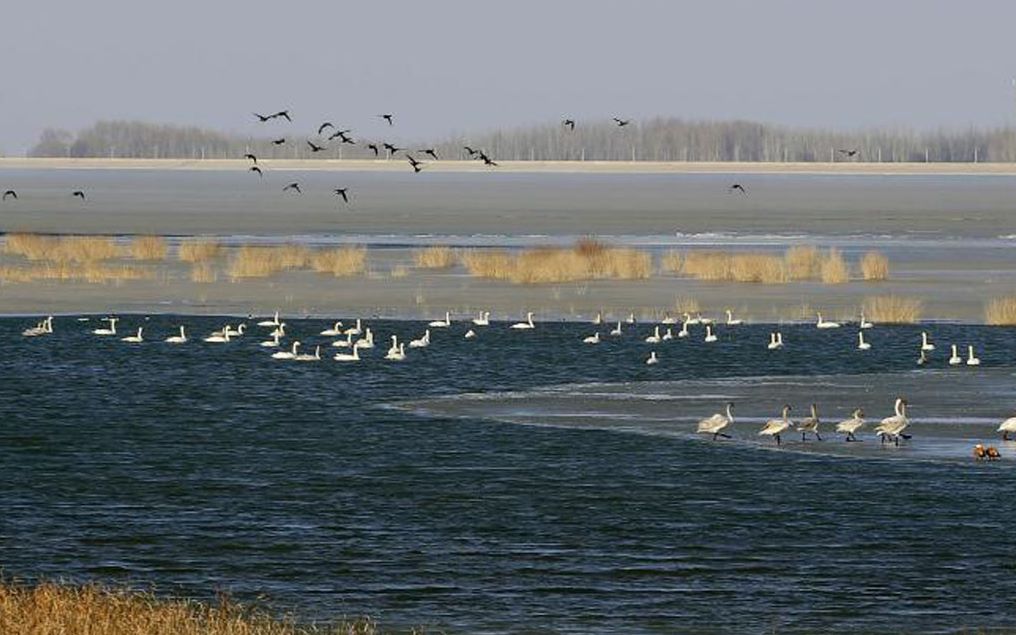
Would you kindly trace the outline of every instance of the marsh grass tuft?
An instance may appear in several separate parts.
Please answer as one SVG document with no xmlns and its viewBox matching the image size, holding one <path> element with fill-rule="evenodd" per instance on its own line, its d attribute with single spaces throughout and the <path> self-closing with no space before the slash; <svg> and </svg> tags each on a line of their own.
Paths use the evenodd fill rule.
<svg viewBox="0 0 1016 635">
<path fill-rule="evenodd" d="M 1016 297 L 1011 296 L 1009 297 L 1000 297 L 990 300 L 985 307 L 985 320 L 987 324 L 1001 326 L 1016 326 Z"/>
<path fill-rule="evenodd" d="M 449 268 L 455 265 L 456 261 L 454 252 L 451 248 L 444 246 L 432 246 L 415 250 L 413 255 L 416 267 L 427 269 L 442 269 Z"/>
<path fill-rule="evenodd" d="M 193 282 L 206 284 L 216 282 L 218 278 L 217 274 L 212 264 L 206 261 L 200 261 L 192 264 L 190 272 L 190 280 Z"/>
<path fill-rule="evenodd" d="M 648 278 L 652 273 L 652 258 L 650 253 L 630 248 L 616 248 L 588 239 L 582 239 L 573 248 L 543 247 L 524 250 L 516 254 L 511 254 L 504 250 L 471 250 L 461 254 L 461 260 L 470 275 L 508 281 L 517 284 L 538 284 L 568 282 L 596 279 L 634 280 Z"/>
<path fill-rule="evenodd" d="M 784 255 L 787 271 L 787 279 L 792 280 L 810 280 L 820 277 L 822 261 L 819 250 L 813 246 L 795 246 L 787 249 Z"/>
<path fill-rule="evenodd" d="M 320 273 L 327 273 L 337 277 L 351 276 L 363 273 L 366 267 L 367 253 L 365 247 L 345 246 L 340 248 L 317 250 L 311 255 L 311 268 Z"/>
<path fill-rule="evenodd" d="M 923 304 L 919 299 L 892 295 L 872 296 L 865 298 L 863 306 L 866 317 L 877 323 L 894 324 L 911 324 L 919 321 L 923 310 Z"/>
<path fill-rule="evenodd" d="M 859 264 L 862 278 L 867 281 L 882 281 L 889 279 L 889 259 L 884 255 L 876 251 L 868 251 L 861 259 Z"/>
<path fill-rule="evenodd" d="M 87 263 L 115 259 L 121 257 L 121 250 L 112 238 L 107 236 L 49 236 L 27 233 L 12 233 L 5 238 L 4 253 L 21 256 L 31 261 L 46 261 L 62 263 L 68 262 Z"/>
<path fill-rule="evenodd" d="M 218 242 L 212 239 L 191 239 L 180 243 L 178 250 L 178 259 L 183 262 L 202 262 L 216 259 L 221 255 L 222 249 Z"/>
<path fill-rule="evenodd" d="M 661 257 L 660 266 L 661 273 L 681 273 L 683 260 L 681 253 L 675 250 L 670 250 Z"/>
<path fill-rule="evenodd" d="M 159 236 L 137 236 L 131 242 L 128 251 L 133 259 L 138 260 L 156 261 L 165 259 L 168 250 L 165 239 Z"/>
<path fill-rule="evenodd" d="M 838 249 L 830 248 L 826 255 L 822 260 L 820 266 L 820 273 L 821 281 L 825 284 L 842 284 L 848 282 L 850 277 L 849 268 L 846 262 Z"/>
</svg>

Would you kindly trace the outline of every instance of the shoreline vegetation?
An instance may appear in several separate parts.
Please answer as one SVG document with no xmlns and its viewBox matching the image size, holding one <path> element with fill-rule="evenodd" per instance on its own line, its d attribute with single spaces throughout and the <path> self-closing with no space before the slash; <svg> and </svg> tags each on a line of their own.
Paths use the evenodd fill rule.
<svg viewBox="0 0 1016 635">
<path fill-rule="evenodd" d="M 0 583 L 0 632 L 34 634 L 148 635 L 158 633 L 181 635 L 375 635 L 391 631 L 381 629 L 375 621 L 368 617 L 324 623 L 300 623 L 290 616 L 277 616 L 259 607 L 238 603 L 221 594 L 216 602 L 210 603 L 186 599 L 163 598 L 151 592 L 93 584 L 75 585 L 51 582 L 30 584 L 3 579 Z M 411 633 L 423 632 L 413 629 Z"/>
<path fill-rule="evenodd" d="M 699 312 L 699 302 L 688 297 L 687 284 L 707 284 L 736 289 L 730 305 L 707 307 L 715 313 L 731 308 L 743 315 L 742 303 L 749 295 L 773 295 L 765 289 L 799 289 L 784 295 L 799 300 L 791 309 L 799 320 L 809 321 L 825 295 L 846 284 L 861 290 L 854 309 L 880 323 L 913 323 L 922 320 L 925 304 L 922 299 L 884 286 L 892 280 L 890 259 L 874 249 L 849 260 L 838 249 L 799 244 L 781 251 L 739 251 L 705 249 L 659 252 L 628 246 L 614 246 L 592 238 L 579 239 L 573 246 L 515 248 L 455 248 L 439 245 L 412 249 L 399 261 L 363 246 L 316 247 L 299 244 L 225 245 L 208 236 L 171 241 L 161 236 L 115 237 L 111 236 L 10 233 L 4 236 L 0 262 L 0 289 L 46 284 L 124 285 L 146 283 L 157 287 L 189 282 L 195 289 L 233 288 L 260 283 L 274 287 L 283 276 L 288 287 L 298 281 L 327 294 L 322 278 L 346 278 L 361 286 L 382 279 L 404 287 L 420 280 L 471 280 L 494 293 L 504 293 L 504 285 L 518 289 L 520 300 L 546 289 L 559 298 L 565 284 L 581 295 L 590 283 L 605 282 L 630 290 L 649 283 L 668 287 L 675 303 L 662 302 L 641 314 L 653 316 Z M 997 296 L 983 299 L 982 320 L 989 325 L 1016 325 L 1016 296 Z M 417 286 L 415 305 L 424 304 L 422 287 Z M 474 295 L 475 287 L 459 294 Z"/>
</svg>

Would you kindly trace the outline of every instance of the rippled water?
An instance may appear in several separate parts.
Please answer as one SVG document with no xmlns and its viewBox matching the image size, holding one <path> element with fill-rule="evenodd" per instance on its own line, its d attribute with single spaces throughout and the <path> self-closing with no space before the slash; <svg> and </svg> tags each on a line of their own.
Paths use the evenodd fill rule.
<svg viewBox="0 0 1016 635">
<path fill-rule="evenodd" d="M 593 348 L 579 343 L 591 325 L 555 323 L 523 333 L 492 325 L 471 342 L 461 338 L 465 325 L 433 331 L 433 345 L 400 364 L 380 361 L 387 335 L 418 336 L 422 323 L 372 322 L 380 347 L 359 364 L 273 362 L 252 335 L 227 345 L 131 345 L 87 334 L 97 323 L 61 317 L 49 338 L 20 338 L 26 319 L 0 319 L 6 350 L 0 362 L 0 460 L 5 480 L 0 502 L 0 563 L 8 574 L 155 584 L 164 593 L 209 597 L 219 588 L 310 619 L 369 613 L 392 625 L 426 624 L 454 632 L 551 630 L 573 632 L 945 630 L 1014 623 L 1016 512 L 1011 504 L 1015 444 L 1000 443 L 1004 461 L 981 465 L 967 459 L 972 442 L 995 439 L 991 424 L 1013 413 L 1015 330 L 942 324 L 930 328 L 938 347 L 928 368 L 915 367 L 919 327 L 875 327 L 867 354 L 854 350 L 854 329 L 783 328 L 788 348 L 775 354 L 764 349 L 770 326 L 720 329 L 720 342 L 706 346 L 699 337 L 659 344 L 660 365 L 645 366 L 647 326 Z M 786 400 L 802 411 L 815 399 L 830 422 L 856 403 L 883 417 L 895 392 L 904 392 L 913 404 L 913 439 L 900 448 L 883 448 L 868 434 L 864 443 L 846 445 L 830 433 L 822 444 L 789 442 L 778 451 L 754 438 L 759 421 Z M 743 418 L 732 441 L 715 443 L 694 437 L 693 421 L 714 411 L 730 397 Z M 144 323 L 149 337 L 162 339 L 183 320 L 196 335 L 220 326 L 225 319 L 126 316 L 121 331 Z M 947 343 L 975 344 L 984 366 L 948 368 Z M 290 320 L 294 336 L 311 345 L 326 322 Z"/>
</svg>

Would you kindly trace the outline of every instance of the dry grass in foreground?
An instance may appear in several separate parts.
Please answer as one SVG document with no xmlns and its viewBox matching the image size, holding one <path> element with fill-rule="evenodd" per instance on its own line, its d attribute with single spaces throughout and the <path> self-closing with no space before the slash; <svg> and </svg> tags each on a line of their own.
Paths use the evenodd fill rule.
<svg viewBox="0 0 1016 635">
<path fill-rule="evenodd" d="M 582 239 L 573 248 L 538 248 L 525 250 L 517 254 L 511 254 L 503 250 L 472 250 L 463 254 L 462 261 L 471 275 L 509 281 L 516 284 L 536 284 L 598 279 L 610 279 L 629 280 L 648 278 L 652 272 L 652 259 L 650 253 L 630 248 L 616 248 L 588 239 Z"/>
<path fill-rule="evenodd" d="M 290 619 L 273 617 L 265 612 L 223 599 L 212 605 L 192 601 L 160 599 L 149 593 L 108 588 L 96 585 L 74 586 L 45 583 L 31 586 L 3 581 L 0 585 L 0 632 L 37 635 L 161 635 L 375 635 L 381 632 L 374 621 L 366 618 L 350 622 L 339 622 L 326 625 L 299 625 Z"/>
<path fill-rule="evenodd" d="M 6 236 L 4 248 L 6 254 L 19 255 L 29 260 L 36 261 L 91 263 L 114 259 L 121 257 L 121 250 L 112 238 L 107 236 L 54 236 L 26 233 L 13 233 Z"/>
<path fill-rule="evenodd" d="M 923 308 L 922 302 L 918 299 L 891 295 L 886 296 L 873 296 L 865 298 L 863 308 L 867 318 L 877 323 L 892 324 L 909 324 L 917 322 L 921 316 Z"/>
<path fill-rule="evenodd" d="M 444 246 L 432 246 L 414 251 L 414 261 L 417 268 L 438 269 L 449 268 L 455 265 L 455 255 L 451 248 Z"/>
<path fill-rule="evenodd" d="M 159 236 L 139 236 L 134 238 L 129 247 L 129 252 L 132 258 L 136 260 L 164 260 L 168 250 L 165 239 Z"/>
<path fill-rule="evenodd" d="M 178 249 L 178 257 L 181 262 L 202 262 L 215 259 L 220 256 L 222 249 L 217 241 L 210 239 L 192 239 L 181 243 Z"/>
<path fill-rule="evenodd" d="M 985 307 L 985 322 L 990 325 L 1011 326 L 1016 325 L 1016 297 L 1001 297 L 990 300 Z"/>
</svg>

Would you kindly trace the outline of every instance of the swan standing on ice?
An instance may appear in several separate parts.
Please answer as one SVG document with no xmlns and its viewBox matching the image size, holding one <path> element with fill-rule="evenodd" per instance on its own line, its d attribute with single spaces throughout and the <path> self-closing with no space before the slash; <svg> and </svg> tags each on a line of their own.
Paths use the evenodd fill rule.
<svg viewBox="0 0 1016 635">
<path fill-rule="evenodd" d="M 435 328 L 446 328 L 450 327 L 451 323 L 450 316 L 450 312 L 446 312 L 444 320 L 437 320 L 429 322 L 428 326 Z"/>
<path fill-rule="evenodd" d="M 424 348 L 429 346 L 430 342 L 430 331 L 429 329 L 425 331 L 423 336 L 417 339 L 411 340 L 409 344 L 410 348 Z"/>
<path fill-rule="evenodd" d="M 92 333 L 99 336 L 116 336 L 116 323 L 120 318 L 110 317 L 104 319 L 109 322 L 110 326 L 109 328 L 98 328 L 93 330 Z"/>
<path fill-rule="evenodd" d="M 927 332 L 922 332 L 922 341 L 921 350 L 929 352 L 935 350 L 935 346 L 929 340 Z"/>
<path fill-rule="evenodd" d="M 511 329 L 523 330 L 527 330 L 534 329 L 535 326 L 532 320 L 533 313 L 528 311 L 526 321 L 522 322 L 515 323 L 510 326 Z"/>
<path fill-rule="evenodd" d="M 188 339 L 185 332 L 185 328 L 182 324 L 179 328 L 179 334 L 174 336 L 168 336 L 164 341 L 171 344 L 181 344 L 186 343 Z"/>
<path fill-rule="evenodd" d="M 697 433 L 712 434 L 714 442 L 719 437 L 730 439 L 730 435 L 721 432 L 732 424 L 734 420 L 732 413 L 733 402 L 727 402 L 725 413 L 717 413 L 708 418 L 699 421 L 697 427 Z"/>
<path fill-rule="evenodd" d="M 871 350 L 871 344 L 865 341 L 863 331 L 858 331 L 858 344 L 857 348 L 860 350 Z"/>
<path fill-rule="evenodd" d="M 894 409 L 895 414 L 890 417 L 884 418 L 874 430 L 880 437 L 882 443 L 884 444 L 887 439 L 892 439 L 897 447 L 900 439 L 910 439 L 910 435 L 902 434 L 909 424 L 906 414 L 907 401 L 901 397 L 898 397 L 895 402 Z"/>
<path fill-rule="evenodd" d="M 821 313 L 817 314 L 818 319 L 816 325 L 817 328 L 822 329 L 840 328 L 841 325 L 837 322 L 824 320 Z"/>
<path fill-rule="evenodd" d="M 472 339 L 476 337 L 476 333 L 473 329 L 469 329 L 464 335 L 464 339 Z"/>
<path fill-rule="evenodd" d="M 974 355 L 974 348 L 972 345 L 968 345 L 968 356 L 966 361 L 966 365 L 971 366 L 978 366 L 981 364 L 981 360 Z"/>
<path fill-rule="evenodd" d="M 477 318 L 473 318 L 472 323 L 477 326 L 489 326 L 490 311 L 481 311 Z"/>
<path fill-rule="evenodd" d="M 1009 441 L 1009 433 L 1013 433 L 1016 432 L 1016 415 L 1003 421 L 1000 425 L 997 430 L 998 431 L 1003 433 L 1002 438 L 1003 441 Z"/>
<path fill-rule="evenodd" d="M 359 348 L 357 347 L 353 347 L 353 353 L 346 353 L 338 352 L 333 356 L 333 360 L 341 362 L 353 362 L 360 361 L 360 357 L 358 352 Z"/>
<path fill-rule="evenodd" d="M 851 418 L 838 423 L 836 429 L 837 432 L 846 434 L 846 441 L 850 442 L 857 441 L 855 434 L 865 423 L 863 409 L 855 409 L 852 414 Z"/>
<path fill-rule="evenodd" d="M 338 336 L 343 334 L 342 328 L 344 324 L 340 321 L 336 321 L 332 327 L 328 329 L 322 330 L 319 334 L 323 336 Z"/>
<path fill-rule="evenodd" d="M 949 365 L 959 365 L 963 363 L 963 359 L 958 355 L 958 346 L 952 343 L 951 348 L 951 356 L 949 359 Z"/>
<path fill-rule="evenodd" d="M 653 365 L 658 364 L 659 360 L 655 351 L 652 351 L 649 357 L 644 363 L 648 365 Z"/>
<path fill-rule="evenodd" d="M 590 344 L 600 344 L 600 336 L 598 331 L 594 335 L 585 337 L 583 340 L 583 343 Z"/>
<path fill-rule="evenodd" d="M 869 329 L 873 327 L 873 324 L 869 321 L 866 320 L 865 315 L 863 309 L 860 314 L 859 329 Z"/>
<path fill-rule="evenodd" d="M 143 333 L 143 327 L 139 327 L 135 335 L 121 338 L 121 341 L 128 343 L 139 343 L 143 342 L 142 331 Z"/>
<path fill-rule="evenodd" d="M 308 362 L 313 361 L 318 361 L 321 359 L 320 354 L 320 346 L 316 346 L 314 354 L 300 354 L 293 357 L 294 361 Z"/>
<path fill-rule="evenodd" d="M 295 359 L 297 355 L 297 351 L 301 343 L 298 341 L 294 341 L 290 351 L 278 351 L 272 354 L 272 359 L 290 360 Z"/>
<path fill-rule="evenodd" d="M 812 403 L 810 407 L 811 413 L 809 417 L 799 422 L 796 429 L 802 434 L 802 443 L 806 441 L 806 435 L 809 433 L 813 433 L 818 441 L 822 441 L 818 429 L 820 422 L 816 404 Z"/>
<path fill-rule="evenodd" d="M 280 325 L 279 316 L 279 311 L 275 311 L 273 319 L 269 320 L 264 320 L 257 323 L 258 326 L 267 327 L 277 327 Z"/>
<path fill-rule="evenodd" d="M 713 333 L 711 325 L 706 325 L 706 335 L 704 340 L 707 343 L 717 342 L 718 337 Z"/>
<path fill-rule="evenodd" d="M 781 434 L 787 430 L 793 425 L 793 421 L 789 419 L 788 415 L 792 409 L 789 404 L 784 404 L 781 418 L 769 420 L 759 432 L 759 436 L 770 436 L 774 438 L 778 446 L 781 445 Z"/>
<path fill-rule="evenodd" d="M 743 320 L 739 319 L 734 319 L 731 309 L 727 309 L 726 312 L 727 317 L 726 322 L 726 326 L 735 326 L 743 324 Z"/>
<path fill-rule="evenodd" d="M 622 324 L 619 320 L 616 327 L 609 332 L 609 335 L 614 336 L 621 336 L 623 332 L 622 328 Z"/>
<path fill-rule="evenodd" d="M 661 342 L 661 337 L 660 333 L 659 326 L 656 326 L 652 335 L 646 337 L 644 340 L 647 343 L 655 344 Z"/>
</svg>

